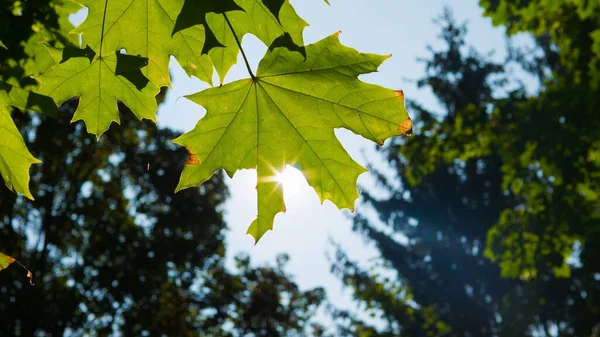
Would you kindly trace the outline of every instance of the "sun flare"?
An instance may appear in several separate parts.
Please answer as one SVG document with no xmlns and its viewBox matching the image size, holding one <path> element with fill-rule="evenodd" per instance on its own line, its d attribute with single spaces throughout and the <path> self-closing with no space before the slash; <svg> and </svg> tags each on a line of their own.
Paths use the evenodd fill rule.
<svg viewBox="0 0 600 337">
<path fill-rule="evenodd" d="M 302 173 L 298 169 L 288 166 L 282 173 L 277 174 L 276 180 L 283 185 L 284 191 L 286 194 L 295 195 L 301 192 L 303 188 L 307 187 L 307 183 Z"/>
</svg>

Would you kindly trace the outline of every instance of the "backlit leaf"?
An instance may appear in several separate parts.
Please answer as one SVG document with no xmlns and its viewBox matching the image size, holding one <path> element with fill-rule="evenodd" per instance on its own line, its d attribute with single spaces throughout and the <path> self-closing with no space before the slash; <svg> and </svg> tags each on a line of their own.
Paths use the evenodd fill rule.
<svg viewBox="0 0 600 337">
<path fill-rule="evenodd" d="M 282 48 L 269 51 L 260 63 L 256 78 L 241 80 L 189 96 L 191 100 L 206 108 L 207 115 L 197 123 L 196 128 L 173 141 L 188 148 L 190 158 L 184 168 L 177 190 L 199 185 L 210 178 L 216 170 L 223 168 L 231 177 L 237 170 L 257 168 L 258 215 L 247 231 L 257 240 L 272 227 L 275 214 L 285 211 L 282 188 L 275 177 L 289 164 L 301 169 L 308 182 L 316 191 L 322 201 L 330 200 L 340 208 L 353 209 L 358 195 L 356 184 L 358 176 L 366 170 L 349 156 L 335 136 L 334 129 L 345 128 L 380 144 L 387 138 L 410 133 L 409 119 L 401 92 L 362 82 L 357 77 L 362 74 L 374 72 L 387 57 L 373 54 L 362 54 L 340 44 L 336 34 L 306 47 L 306 59 L 299 53 Z"/>
<path fill-rule="evenodd" d="M 111 123 L 120 121 L 117 100 L 123 102 L 140 119 L 148 119 L 156 121 L 155 114 L 157 107 L 155 96 L 159 92 L 159 88 L 147 79 L 141 72 L 141 68 L 147 65 L 147 59 L 140 57 L 122 54 L 114 52 L 102 56 L 97 54 L 88 46 L 85 50 L 69 47 L 62 50 L 48 48 L 56 63 L 48 72 L 39 78 L 40 84 L 40 93 L 52 97 L 59 105 L 73 97 L 79 97 L 79 103 L 71 122 L 84 120 L 88 131 L 98 137 L 108 129 Z"/>
<path fill-rule="evenodd" d="M 32 200 L 34 199 L 29 189 L 29 171 L 31 164 L 40 163 L 28 150 L 23 139 L 11 117 L 9 107 L 12 106 L 27 110 L 36 110 L 52 116 L 57 116 L 57 111 L 56 107 L 50 98 L 21 89 L 0 81 L 0 173 L 6 185 L 9 189 L 21 194 Z"/>
<path fill-rule="evenodd" d="M 10 189 L 25 196 L 33 201 L 33 197 L 29 189 L 29 169 L 32 163 L 42 163 L 32 155 L 28 150 L 22 137 L 14 123 L 11 117 L 8 109 L 0 105 L 0 140 L 0 173 L 5 182 L 6 186 Z"/>
</svg>

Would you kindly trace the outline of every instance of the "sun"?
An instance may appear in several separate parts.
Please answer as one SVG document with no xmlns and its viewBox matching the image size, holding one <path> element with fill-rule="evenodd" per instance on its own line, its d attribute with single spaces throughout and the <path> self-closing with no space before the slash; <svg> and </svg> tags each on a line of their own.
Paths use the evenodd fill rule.
<svg viewBox="0 0 600 337">
<path fill-rule="evenodd" d="M 291 195 L 295 195 L 301 193 L 308 185 L 305 178 L 301 172 L 297 169 L 288 165 L 283 172 L 276 175 L 276 180 L 283 185 L 284 193 Z"/>
</svg>

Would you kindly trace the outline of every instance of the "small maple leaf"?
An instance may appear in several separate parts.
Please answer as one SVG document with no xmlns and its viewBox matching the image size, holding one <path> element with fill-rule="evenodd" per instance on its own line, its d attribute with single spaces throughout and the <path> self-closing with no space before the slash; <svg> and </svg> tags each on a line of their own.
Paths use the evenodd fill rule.
<svg viewBox="0 0 600 337">
<path fill-rule="evenodd" d="M 120 123 L 117 99 L 126 105 L 140 119 L 149 119 L 156 122 L 155 114 L 157 109 L 156 97 L 160 89 L 151 82 L 139 70 L 147 64 L 147 59 L 141 57 L 121 54 L 117 52 L 108 53 L 103 56 L 96 54 L 89 46 L 85 49 L 70 47 L 63 49 L 48 48 L 56 64 L 46 73 L 39 78 L 40 85 L 39 93 L 52 97 L 59 105 L 73 97 L 80 97 L 79 103 L 73 117 L 72 122 L 83 120 L 86 125 L 88 132 L 98 137 L 107 130 L 112 122 Z"/>
</svg>

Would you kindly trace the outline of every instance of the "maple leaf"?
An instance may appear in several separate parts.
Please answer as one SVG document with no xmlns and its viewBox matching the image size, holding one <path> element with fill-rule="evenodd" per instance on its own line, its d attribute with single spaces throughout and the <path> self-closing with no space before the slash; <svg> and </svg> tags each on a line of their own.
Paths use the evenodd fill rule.
<svg viewBox="0 0 600 337">
<path fill-rule="evenodd" d="M 206 30 L 215 39 L 213 43 L 206 42 L 202 53 L 208 53 L 216 69 L 222 83 L 229 69 L 236 63 L 238 54 L 240 50 L 236 38 L 240 41 L 245 34 L 253 34 L 268 46 L 286 46 L 290 45 L 290 49 L 297 50 L 303 53 L 303 41 L 302 34 L 303 30 L 308 24 L 298 16 L 288 0 L 231 0 L 225 1 L 221 8 L 208 10 L 210 1 L 201 2 L 192 0 L 186 0 L 184 8 L 178 19 L 187 23 L 181 27 L 186 27 L 201 24 L 210 28 Z M 285 44 L 285 40 L 277 40 L 287 34 L 292 43 Z"/>
<path fill-rule="evenodd" d="M 358 75 L 374 72 L 387 57 L 373 54 L 363 54 L 340 44 L 336 34 L 306 47 L 306 59 L 300 54 L 280 47 L 268 52 L 260 63 L 255 77 L 238 81 L 192 95 L 187 97 L 207 109 L 207 113 L 192 130 L 173 141 L 186 147 L 190 156 L 184 167 L 177 190 L 199 185 L 210 178 L 216 170 L 223 168 L 231 177 L 237 170 L 257 168 L 258 215 L 247 231 L 258 241 L 272 227 L 275 214 L 285 211 L 282 188 L 275 178 L 288 164 L 298 167 L 324 203 L 327 198 L 340 208 L 353 209 L 358 194 L 356 183 L 358 176 L 366 170 L 349 156 L 334 134 L 334 128 L 345 128 L 380 144 L 387 138 L 409 133 L 412 124 L 404 107 L 404 98 L 401 92 L 358 81 Z"/>
<path fill-rule="evenodd" d="M 33 110 L 38 111 L 55 118 L 58 114 L 58 110 L 52 99 L 20 88 L 4 82 L 0 81 L 0 172 L 8 188 L 27 197 L 32 200 L 34 199 L 29 189 L 29 170 L 31 165 L 37 163 L 42 163 L 29 152 L 23 139 L 12 119 L 8 107 L 11 106 L 26 110 Z"/>
<path fill-rule="evenodd" d="M 67 47 L 63 50 L 47 47 L 56 64 L 50 70 L 39 78 L 40 86 L 39 93 L 52 97 L 59 105 L 73 97 L 80 97 L 79 103 L 73 117 L 72 122 L 83 120 L 86 125 L 88 132 L 98 137 L 107 130 L 112 122 L 120 123 L 117 99 L 125 104 L 140 119 L 148 119 L 156 121 L 155 113 L 157 109 L 157 103 L 155 97 L 159 93 L 159 88 L 151 82 L 142 74 L 140 69 L 147 65 L 147 59 L 140 57 L 113 52 L 105 54 L 96 54 L 89 46 L 85 49 Z"/>
<path fill-rule="evenodd" d="M 6 269 L 9 265 L 15 262 L 15 259 L 10 256 L 0 253 L 0 270 Z"/>
<path fill-rule="evenodd" d="M 170 55 L 174 55 L 188 75 L 193 75 L 210 84 L 212 83 L 213 65 L 208 56 L 198 53 L 205 47 L 205 27 L 201 25 L 192 26 L 184 30 L 180 30 L 173 34 L 176 20 L 183 7 L 184 0 L 124 0 L 107 2 L 94 0 L 75 0 L 81 5 L 89 8 L 88 18 L 71 33 L 82 34 L 82 42 L 97 51 L 101 43 L 107 51 L 114 51 L 124 49 L 131 55 L 140 55 L 149 59 L 149 64 L 143 71 L 144 75 L 158 86 L 170 86 L 170 78 L 168 68 Z M 219 1 L 209 2 L 200 3 L 219 3 Z"/>
</svg>

